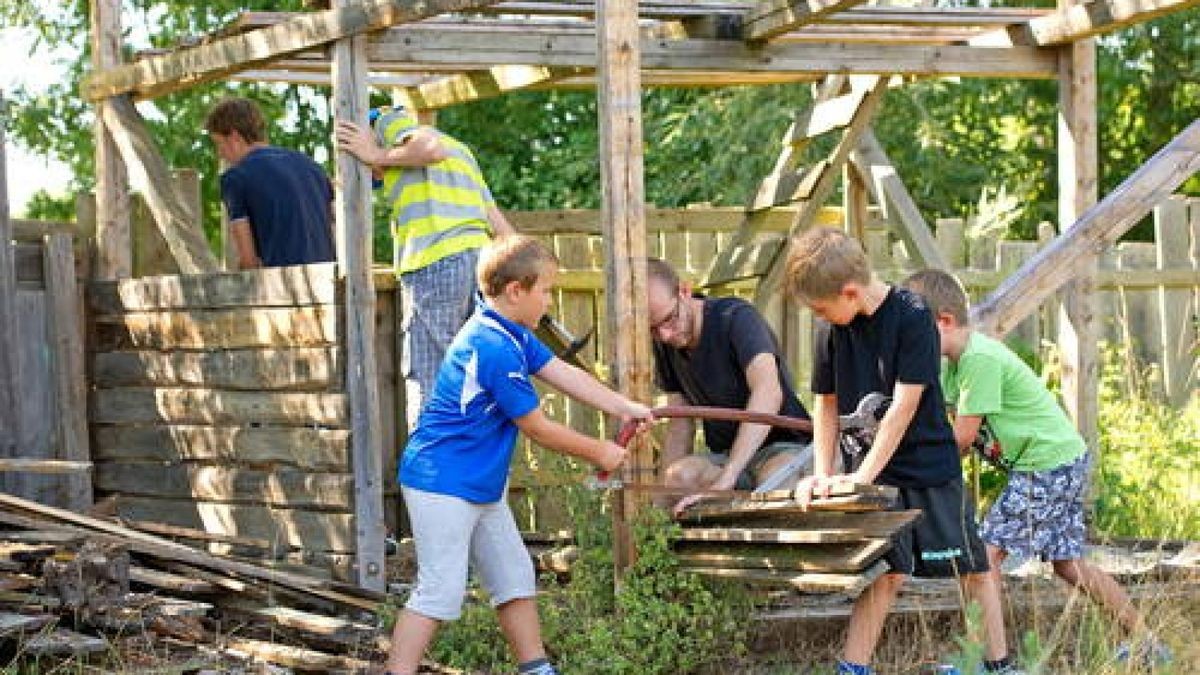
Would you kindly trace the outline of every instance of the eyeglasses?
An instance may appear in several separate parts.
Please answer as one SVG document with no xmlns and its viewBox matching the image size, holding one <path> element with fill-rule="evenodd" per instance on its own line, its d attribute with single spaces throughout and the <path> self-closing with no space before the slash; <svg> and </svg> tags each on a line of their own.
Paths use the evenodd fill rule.
<svg viewBox="0 0 1200 675">
<path fill-rule="evenodd" d="M 677 294 L 675 300 L 675 304 L 672 310 L 658 322 L 651 324 L 650 329 L 652 333 L 657 332 L 666 327 L 674 325 L 680 316 L 682 298 Z"/>
</svg>

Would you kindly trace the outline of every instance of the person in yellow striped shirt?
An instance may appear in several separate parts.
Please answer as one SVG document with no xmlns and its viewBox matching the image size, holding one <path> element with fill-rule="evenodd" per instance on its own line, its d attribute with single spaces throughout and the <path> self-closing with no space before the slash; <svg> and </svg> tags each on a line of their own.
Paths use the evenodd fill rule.
<svg viewBox="0 0 1200 675">
<path fill-rule="evenodd" d="M 480 249 L 494 236 L 516 232 L 497 207 L 473 153 L 464 143 L 435 128 L 420 124 L 415 115 L 403 107 L 385 107 L 372 110 L 370 128 L 348 121 L 338 121 L 335 132 L 339 148 L 350 152 L 382 176 L 381 191 L 389 206 L 394 246 L 393 262 L 402 293 L 403 331 L 402 369 L 406 380 L 406 414 L 409 431 L 415 429 L 424 400 L 433 387 L 436 374 L 449 343 L 473 311 L 476 292 L 475 269 Z"/>
</svg>

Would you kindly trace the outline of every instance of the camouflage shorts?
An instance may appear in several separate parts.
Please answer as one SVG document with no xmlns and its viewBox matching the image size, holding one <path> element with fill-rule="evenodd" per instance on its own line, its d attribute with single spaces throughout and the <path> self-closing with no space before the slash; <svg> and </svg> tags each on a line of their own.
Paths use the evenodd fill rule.
<svg viewBox="0 0 1200 675">
<path fill-rule="evenodd" d="M 1082 557 L 1086 531 L 1083 506 L 1090 460 L 1086 453 L 1075 461 L 1054 469 L 1030 472 L 1011 471 L 1008 483 L 984 519 L 980 529 L 981 537 L 987 544 L 998 547 L 1012 555 L 1026 558 L 1035 556 L 1048 561 L 1078 559 Z"/>
</svg>

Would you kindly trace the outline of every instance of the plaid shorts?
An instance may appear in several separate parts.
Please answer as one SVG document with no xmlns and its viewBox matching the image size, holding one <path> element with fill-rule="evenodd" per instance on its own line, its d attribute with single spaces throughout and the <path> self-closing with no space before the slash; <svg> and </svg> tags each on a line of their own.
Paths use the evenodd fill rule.
<svg viewBox="0 0 1200 675">
<path fill-rule="evenodd" d="M 423 268 L 400 275 L 400 284 L 402 295 L 402 329 L 403 334 L 401 372 L 406 380 L 406 400 L 410 429 L 414 426 L 423 401 L 432 391 L 436 376 L 447 349 L 456 334 L 473 312 L 476 292 L 475 270 L 479 255 L 479 249 L 471 249 L 439 260 Z"/>
<path fill-rule="evenodd" d="M 1027 558 L 1036 556 L 1045 561 L 1082 559 L 1086 532 L 1083 506 L 1091 457 L 1086 453 L 1075 461 L 1053 469 L 1029 472 L 1012 471 L 1003 491 L 984 519 L 981 528 L 981 536 L 985 542 L 1018 557 Z"/>
</svg>

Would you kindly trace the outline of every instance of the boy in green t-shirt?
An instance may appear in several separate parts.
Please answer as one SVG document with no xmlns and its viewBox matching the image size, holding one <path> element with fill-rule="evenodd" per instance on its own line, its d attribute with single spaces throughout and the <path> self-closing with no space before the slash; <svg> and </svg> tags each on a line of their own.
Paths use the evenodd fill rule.
<svg viewBox="0 0 1200 675">
<path fill-rule="evenodd" d="M 984 456 L 1009 474 L 1009 481 L 981 524 L 980 533 L 987 547 L 991 573 L 999 576 L 1001 562 L 1010 554 L 1050 561 L 1057 576 L 1085 593 L 1114 616 L 1130 635 L 1146 635 L 1135 652 L 1125 645 L 1117 651 L 1119 660 L 1135 659 L 1147 664 L 1171 660 L 1168 648 L 1147 632 L 1142 618 L 1124 591 L 1109 574 L 1083 560 L 1085 529 L 1083 503 L 1090 460 L 1086 444 L 1046 386 L 1030 367 L 1002 343 L 970 328 L 966 292 L 952 275 L 939 270 L 924 270 L 909 277 L 901 285 L 923 296 L 937 323 L 943 359 L 941 382 L 948 409 L 954 412 L 954 435 L 960 451 L 966 452 L 982 437 Z"/>
</svg>

